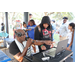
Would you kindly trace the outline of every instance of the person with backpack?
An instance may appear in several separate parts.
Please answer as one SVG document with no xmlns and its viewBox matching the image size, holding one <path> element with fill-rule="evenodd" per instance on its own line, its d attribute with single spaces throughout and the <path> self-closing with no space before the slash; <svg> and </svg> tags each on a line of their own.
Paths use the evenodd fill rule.
<svg viewBox="0 0 75 75">
<path fill-rule="evenodd" d="M 41 23 L 39 24 L 41 25 L 39 25 L 35 28 L 34 37 L 35 40 L 49 40 L 53 41 L 52 36 L 52 26 L 50 20 L 51 19 L 47 16 L 44 16 L 42 19 Z M 47 50 L 51 48 L 51 45 L 48 45 L 44 44 L 39 46 L 39 51 L 41 52 L 45 50 Z"/>
</svg>

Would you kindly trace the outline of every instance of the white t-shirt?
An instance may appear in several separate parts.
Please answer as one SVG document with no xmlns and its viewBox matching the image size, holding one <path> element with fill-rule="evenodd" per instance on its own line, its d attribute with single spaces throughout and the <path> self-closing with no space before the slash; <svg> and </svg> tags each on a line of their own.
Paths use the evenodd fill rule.
<svg viewBox="0 0 75 75">
<path fill-rule="evenodd" d="M 59 35 L 63 36 L 61 37 L 66 37 L 68 33 L 68 25 L 69 24 L 66 23 L 62 24 L 59 30 L 57 31 L 59 31 Z"/>
<path fill-rule="evenodd" d="M 68 31 L 70 32 L 67 34 L 67 36 L 69 40 L 68 39 L 68 44 L 70 44 L 72 39 L 72 31 Z"/>
</svg>

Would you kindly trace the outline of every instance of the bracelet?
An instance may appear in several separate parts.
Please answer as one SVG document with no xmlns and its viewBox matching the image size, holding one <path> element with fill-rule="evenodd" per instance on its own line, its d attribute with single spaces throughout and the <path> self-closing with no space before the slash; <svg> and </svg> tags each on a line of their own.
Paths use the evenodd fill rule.
<svg viewBox="0 0 75 75">
<path fill-rule="evenodd" d="M 44 45 L 39 46 L 42 47 Z"/>
<path fill-rule="evenodd" d="M 31 42 L 34 43 L 34 40 Z"/>
</svg>

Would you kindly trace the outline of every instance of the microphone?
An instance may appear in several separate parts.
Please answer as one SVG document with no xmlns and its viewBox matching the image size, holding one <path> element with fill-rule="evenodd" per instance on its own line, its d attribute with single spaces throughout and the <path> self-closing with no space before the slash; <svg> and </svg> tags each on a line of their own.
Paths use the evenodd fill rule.
<svg viewBox="0 0 75 75">
<path fill-rule="evenodd" d="M 25 40 L 27 41 L 29 38 L 30 37 L 26 37 Z"/>
</svg>

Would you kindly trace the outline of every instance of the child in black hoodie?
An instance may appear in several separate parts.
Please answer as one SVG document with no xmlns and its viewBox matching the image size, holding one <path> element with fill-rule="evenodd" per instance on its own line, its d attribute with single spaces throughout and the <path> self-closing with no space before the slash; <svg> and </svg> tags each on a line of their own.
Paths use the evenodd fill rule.
<svg viewBox="0 0 75 75">
<path fill-rule="evenodd" d="M 53 41 L 52 36 L 52 27 L 50 22 L 50 18 L 48 16 L 44 16 L 42 19 L 41 24 L 36 27 L 35 30 L 34 39 L 37 40 L 49 40 Z M 47 50 L 51 48 L 50 45 L 42 44 L 44 45 L 39 46 L 40 53 L 41 52 L 45 50 Z"/>
</svg>

